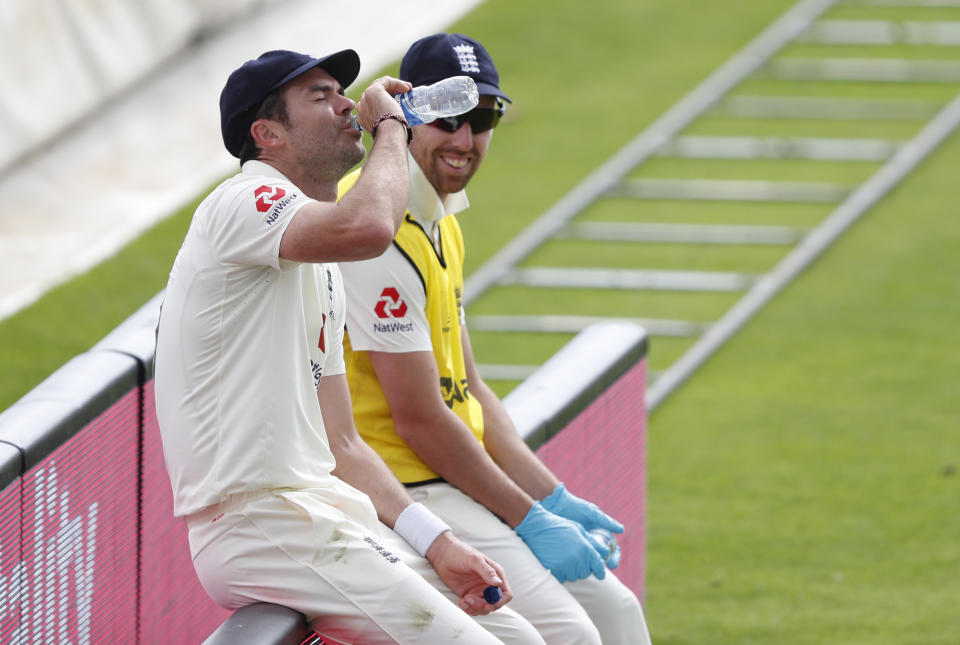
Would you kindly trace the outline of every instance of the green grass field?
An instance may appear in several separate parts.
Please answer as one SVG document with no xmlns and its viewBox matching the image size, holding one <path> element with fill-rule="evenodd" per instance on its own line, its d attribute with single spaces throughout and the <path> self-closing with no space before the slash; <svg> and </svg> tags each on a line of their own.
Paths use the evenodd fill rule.
<svg viewBox="0 0 960 645">
<path fill-rule="evenodd" d="M 944 645 L 960 641 L 960 398 L 955 381 L 960 360 L 955 328 L 960 316 L 960 225 L 954 195 L 960 156 L 960 135 L 954 134 L 920 169 L 860 221 L 654 412 L 649 424 L 647 617 L 657 645 L 821 644 Z M 467 271 L 474 269 L 786 9 L 787 0 L 613 0 L 591 3 L 488 0 L 454 28 L 475 36 L 492 51 L 514 105 L 495 135 L 489 158 L 469 190 L 473 208 L 461 217 L 469 250 Z M 52 292 L 32 307 L 0 323 L 0 409 L 9 405 L 73 355 L 86 350 L 162 287 L 193 207 L 187 206 L 98 268 Z M 656 317 L 680 310 L 692 319 L 711 320 L 734 302 L 728 293 L 681 304 L 669 293 L 628 300 L 598 293 L 582 309 L 620 307 L 623 315 Z M 480 299 L 467 314 L 546 309 L 550 295 L 534 296 L 518 288 Z M 503 352 L 541 362 L 566 337 L 539 342 L 522 339 Z M 813 225 L 825 214 L 822 207 L 800 206 L 776 213 L 777 222 Z M 683 352 L 683 341 L 653 339 L 650 363 L 663 367 Z M 710 214 L 654 204 L 652 220 L 675 215 L 688 221 L 709 221 Z M 762 266 L 773 261 L 761 251 L 730 258 L 718 251 L 710 262 Z M 757 206 L 721 205 L 722 212 L 742 214 L 744 223 L 769 221 Z M 556 265 L 568 252 L 591 254 L 567 242 L 538 259 Z M 475 336 L 478 359 L 497 363 L 493 340 Z M 733 127 L 720 118 L 703 120 L 693 130 L 722 134 Z M 650 250 L 657 263 L 674 262 L 672 249 Z M 946 98 L 945 91 L 918 86 L 918 96 Z M 960 21 L 957 12 L 930 10 L 930 17 Z M 902 125 L 882 131 L 905 138 L 913 132 Z M 840 8 L 837 17 L 863 16 L 863 9 Z M 866 125 L 847 136 L 877 136 Z M 763 93 L 764 82 L 756 81 L 749 93 Z M 861 177 L 861 167 L 836 171 Z M 603 205 L 612 220 L 618 205 Z"/>
</svg>

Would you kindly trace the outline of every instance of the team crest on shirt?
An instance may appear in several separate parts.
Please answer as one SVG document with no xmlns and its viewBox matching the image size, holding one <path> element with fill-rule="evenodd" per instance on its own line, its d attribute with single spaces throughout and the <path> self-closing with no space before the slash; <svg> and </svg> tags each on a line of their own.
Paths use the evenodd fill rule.
<svg viewBox="0 0 960 645">
<path fill-rule="evenodd" d="M 271 225 L 276 222 L 283 210 L 287 208 L 293 200 L 299 196 L 295 193 L 288 194 L 286 190 L 275 186 L 262 185 L 254 190 L 255 205 L 258 211 L 262 213 L 268 213 L 265 223 Z"/>
</svg>

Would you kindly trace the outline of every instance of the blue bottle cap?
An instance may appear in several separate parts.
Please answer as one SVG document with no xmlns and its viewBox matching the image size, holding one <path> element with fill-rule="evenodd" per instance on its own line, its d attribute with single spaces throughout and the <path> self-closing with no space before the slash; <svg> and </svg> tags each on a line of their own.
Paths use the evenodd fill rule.
<svg viewBox="0 0 960 645">
<path fill-rule="evenodd" d="M 485 588 L 483 594 L 484 598 L 487 603 L 493 605 L 499 602 L 502 598 L 502 593 L 500 588 L 493 586 L 489 586 Z"/>
</svg>

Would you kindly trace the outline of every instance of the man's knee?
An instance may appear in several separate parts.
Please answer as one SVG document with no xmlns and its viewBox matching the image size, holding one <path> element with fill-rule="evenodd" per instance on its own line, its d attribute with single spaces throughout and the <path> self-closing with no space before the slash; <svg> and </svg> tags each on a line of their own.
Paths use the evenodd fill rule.
<svg viewBox="0 0 960 645">
<path fill-rule="evenodd" d="M 602 645 L 602 639 L 598 629 L 592 622 L 584 621 L 575 624 L 565 629 L 561 639 L 555 641 L 551 640 L 551 645 L 554 641 L 559 645 L 574 644 L 581 645 Z"/>
<path fill-rule="evenodd" d="M 479 616 L 474 618 L 484 629 L 497 638 L 505 645 L 546 645 L 545 640 L 528 620 L 506 606 L 485 616 Z"/>
<path fill-rule="evenodd" d="M 603 581 L 590 578 L 566 585 L 568 589 L 586 611 L 597 630 L 603 643 L 629 643 L 633 645 L 646 642 L 646 638 L 642 638 L 637 635 L 646 634 L 646 626 L 642 608 L 635 594 L 611 574 Z"/>
</svg>

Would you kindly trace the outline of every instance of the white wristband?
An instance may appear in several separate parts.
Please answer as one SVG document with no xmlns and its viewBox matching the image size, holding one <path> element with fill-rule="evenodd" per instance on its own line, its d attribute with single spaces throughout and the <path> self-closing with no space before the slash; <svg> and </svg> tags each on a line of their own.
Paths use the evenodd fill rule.
<svg viewBox="0 0 960 645">
<path fill-rule="evenodd" d="M 451 528 L 421 503 L 415 502 L 404 509 L 400 514 L 395 522 L 394 531 L 412 546 L 421 556 L 425 556 L 427 551 L 438 536 Z"/>
</svg>

